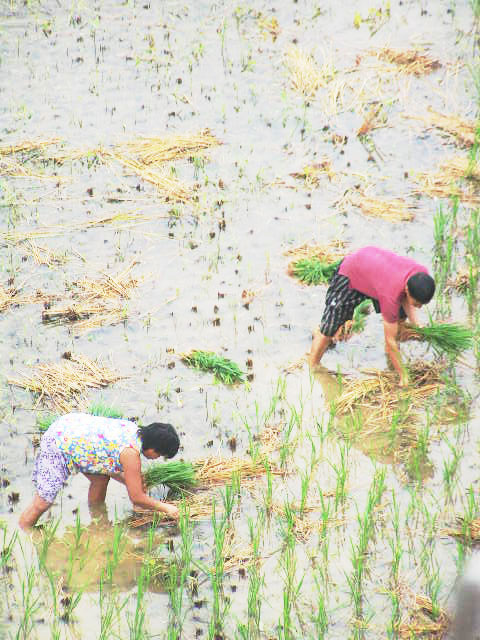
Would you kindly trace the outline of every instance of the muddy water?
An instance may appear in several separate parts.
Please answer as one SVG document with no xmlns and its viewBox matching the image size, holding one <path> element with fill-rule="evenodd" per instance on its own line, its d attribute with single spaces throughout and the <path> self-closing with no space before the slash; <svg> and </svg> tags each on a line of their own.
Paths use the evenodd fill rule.
<svg viewBox="0 0 480 640">
<path fill-rule="evenodd" d="M 472 62 L 472 13 L 468 2 L 395 2 L 386 21 L 386 4 L 377 3 L 373 19 L 354 28 L 354 14 L 367 18 L 372 3 L 297 2 L 241 4 L 225 2 L 137 2 L 1 2 L 0 144 L 5 145 L 28 139 L 59 137 L 63 142 L 51 154 L 111 145 L 142 136 L 195 132 L 207 127 L 224 143 L 209 152 L 203 168 L 183 160 L 174 162 L 177 178 L 197 187 L 198 201 L 184 205 L 164 201 L 152 186 L 120 168 L 78 160 L 59 164 L 30 155 L 19 156 L 29 168 L 45 172 L 52 180 L 1 176 L 2 232 L 42 233 L 34 241 L 66 257 L 61 267 L 37 266 L 15 239 L 1 244 L 2 286 L 11 279 L 28 294 L 38 289 L 66 300 L 76 280 L 118 272 L 133 260 L 139 284 L 126 304 L 127 321 L 75 336 L 67 325 L 49 326 L 41 323 L 42 304 L 23 305 L 0 314 L 1 414 L 4 437 L 0 445 L 2 518 L 13 532 L 19 514 L 30 499 L 37 408 L 30 394 L 6 385 L 6 378 L 27 372 L 37 362 L 57 362 L 66 350 L 101 359 L 125 375 L 125 379 L 105 390 L 90 393 L 84 402 L 103 400 L 146 422 L 160 416 L 176 425 L 182 436 L 182 455 L 191 461 L 209 455 L 232 455 L 227 441 L 235 435 L 238 455 L 249 455 L 248 425 L 256 433 L 282 379 L 286 391 L 270 421 L 285 427 L 293 408 L 303 418 L 289 462 L 292 475 L 275 483 L 274 502 L 300 496 L 300 473 L 307 468 L 311 449 L 309 433 L 320 455 L 310 498 L 334 488 L 342 447 L 348 446 L 348 496 L 340 525 L 331 531 L 327 610 L 341 611 L 332 617 L 328 638 L 352 634 L 350 597 L 344 575 L 352 570 L 345 546 L 358 539 L 356 514 L 364 509 L 375 467 L 386 467 L 387 489 L 364 590 L 366 612 L 373 620 L 365 636 L 383 638 L 391 613 L 388 597 L 379 592 L 378 584 L 388 585 L 391 558 L 388 543 L 391 490 L 407 516 L 413 490 L 379 442 L 351 440 L 338 428 L 321 443 L 316 423 L 328 423 L 331 383 L 309 375 L 305 365 L 286 375 L 284 370 L 308 350 L 311 332 L 321 317 L 325 287 L 303 287 L 287 276 L 285 250 L 309 241 L 323 244 L 342 238 L 350 249 L 374 243 L 433 265 L 433 216 L 439 203 L 413 194 L 415 172 L 433 169 L 444 156 L 458 152 L 441 136 L 402 116 L 423 114 L 427 108 L 474 118 L 476 98 L 467 66 Z M 467 428 L 443 427 L 450 442 L 457 442 L 463 453 L 453 502 L 445 497 L 442 471 L 452 452 L 436 431 L 430 440 L 422 498 L 443 525 L 460 511 L 466 487 L 476 480 L 476 401 Z M 290 88 L 283 57 L 293 43 L 314 54 L 318 64 L 332 59 L 342 97 L 333 109 L 328 84 L 308 104 Z M 328 352 L 323 361 L 329 370 L 354 373 L 363 367 L 386 367 L 380 318 L 372 314 L 362 334 Z M 275 637 L 284 585 L 277 552 L 283 542 L 273 519 L 262 540 L 264 586 L 261 629 Z M 47 565 L 61 574 L 76 515 L 89 527 L 85 480 L 74 477 L 51 513 L 62 521 Z M 248 386 L 229 389 L 184 366 L 176 354 L 194 348 L 207 348 L 226 355 L 254 375 Z M 417 208 L 414 222 L 401 224 L 365 216 L 354 207 L 343 212 L 334 204 L 357 183 L 379 197 L 402 197 Z M 316 637 L 310 613 L 316 610 L 317 594 L 311 559 L 322 552 L 316 535 L 296 547 L 298 581 L 305 574 L 293 637 Z M 428 76 L 399 75 L 391 68 L 380 70 L 370 48 L 424 46 L 443 66 Z M 416 560 L 428 528 L 419 516 L 413 533 L 405 526 L 402 574 L 410 587 L 425 591 L 425 578 Z M 75 625 L 82 638 L 97 637 L 100 617 L 95 592 L 100 562 L 94 568 L 84 565 L 94 604 L 83 595 Z M 224 581 L 232 609 L 226 623 L 226 637 L 233 637 L 246 615 L 248 582 L 235 570 Z M 442 567 L 441 600 L 446 606 L 457 571 L 453 539 L 436 537 L 432 554 Z M 198 598 L 209 603 L 198 610 L 187 597 L 185 638 L 208 630 L 211 596 L 208 580 L 203 580 Z M 235 526 L 239 547 L 249 544 L 247 517 L 254 518 L 263 501 L 261 482 L 257 492 L 244 491 Z M 376 148 L 363 145 L 355 134 L 374 101 L 382 101 L 388 120 L 371 135 Z M 150 632 L 163 634 L 168 620 L 168 595 L 154 592 L 146 601 Z M 311 189 L 289 175 L 327 156 L 335 173 Z M 212 530 L 207 521 L 194 525 L 195 557 L 203 563 L 212 557 Z M 128 516 L 131 505 L 121 487 L 110 488 L 107 505 L 110 518 Z M 145 215 L 141 224 L 124 221 L 78 230 L 78 225 L 119 213 Z M 118 590 L 134 598 L 138 566 L 126 562 Z M 22 615 L 21 606 L 2 609 L 6 632 L 15 633 Z M 475 394 L 471 368 L 457 367 L 458 382 Z M 110 539 L 111 527 L 89 534 L 98 549 Z M 453 299 L 454 319 L 467 321 L 463 298 Z M 244 289 L 256 292 L 248 308 L 241 303 Z M 420 346 L 403 345 L 404 352 L 417 357 Z M 347 136 L 346 144 L 332 144 L 332 134 Z M 280 27 L 276 38 L 267 27 L 274 18 Z M 48 638 L 48 622 L 35 633 Z M 21 570 L 14 586 L 20 594 Z M 52 611 L 46 595 L 42 609 Z"/>
</svg>

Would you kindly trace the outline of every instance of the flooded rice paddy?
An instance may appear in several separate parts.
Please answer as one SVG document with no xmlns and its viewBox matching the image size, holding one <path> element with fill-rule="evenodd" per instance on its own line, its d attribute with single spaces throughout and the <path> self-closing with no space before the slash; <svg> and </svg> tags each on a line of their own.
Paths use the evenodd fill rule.
<svg viewBox="0 0 480 640">
<path fill-rule="evenodd" d="M 380 316 L 367 314 L 364 329 L 326 353 L 321 371 L 311 375 L 303 358 L 322 313 L 326 286 L 304 286 L 286 271 L 302 244 L 341 248 L 344 253 L 372 243 L 419 260 L 435 273 L 438 294 L 421 317 L 461 322 L 478 334 L 479 202 L 476 125 L 479 102 L 478 34 L 480 7 L 476 0 L 320 2 L 297 0 L 248 3 L 234 2 L 0 0 L 0 353 L 2 438 L 0 447 L 1 575 L 0 635 L 11 638 L 352 638 L 441 637 L 449 632 L 455 582 L 473 548 L 478 514 L 478 342 L 454 364 L 442 362 L 423 342 L 403 342 L 403 356 L 441 373 L 430 394 L 419 397 L 394 387 L 372 407 L 364 400 L 341 412 L 343 394 L 372 370 L 387 370 Z M 101 402 L 145 423 L 158 419 L 174 423 L 181 435 L 181 457 L 192 462 L 211 457 L 234 469 L 237 460 L 259 463 L 265 471 L 251 478 L 246 472 L 188 497 L 180 524 L 135 525 L 125 489 L 110 486 L 104 514 L 88 513 L 85 478 L 75 476 L 32 536 L 17 531 L 17 518 L 32 497 L 31 473 L 41 417 Z M 245 373 L 245 383 L 228 386 L 185 364 L 181 355 L 200 348 L 234 360 Z M 153 139 L 183 135 L 183 152 L 149 159 Z"/>
</svg>

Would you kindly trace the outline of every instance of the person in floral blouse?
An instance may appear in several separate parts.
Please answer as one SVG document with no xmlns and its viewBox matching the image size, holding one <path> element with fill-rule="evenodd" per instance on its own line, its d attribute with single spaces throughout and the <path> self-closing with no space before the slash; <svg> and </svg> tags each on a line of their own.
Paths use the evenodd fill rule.
<svg viewBox="0 0 480 640">
<path fill-rule="evenodd" d="M 41 515 L 48 510 L 71 473 L 82 472 L 90 481 L 88 496 L 89 506 L 104 503 L 110 477 L 125 484 L 131 502 L 143 508 L 160 511 L 172 518 L 178 518 L 178 508 L 173 504 L 156 500 L 145 493 L 141 472 L 141 454 L 148 459 L 163 457 L 170 458 L 176 455 L 179 447 L 179 437 L 172 425 L 163 423 L 154 423 L 141 427 L 128 420 L 108 418 L 81 413 L 69 413 L 55 420 L 42 437 L 40 448 L 34 464 L 33 481 L 37 491 L 30 506 L 25 509 L 19 520 L 19 526 L 24 529 L 35 525 Z"/>
</svg>

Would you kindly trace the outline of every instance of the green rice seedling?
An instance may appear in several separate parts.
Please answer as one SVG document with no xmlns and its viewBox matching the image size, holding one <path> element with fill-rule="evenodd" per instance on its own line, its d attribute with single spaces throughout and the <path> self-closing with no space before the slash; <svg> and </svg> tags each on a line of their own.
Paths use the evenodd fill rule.
<svg viewBox="0 0 480 640">
<path fill-rule="evenodd" d="M 106 405 L 101 401 L 91 405 L 86 411 L 90 414 L 96 416 L 118 419 L 123 418 L 124 416 L 123 412 L 113 407 Z"/>
<path fill-rule="evenodd" d="M 54 414 L 46 414 L 44 415 L 37 415 L 36 420 L 36 426 L 38 430 L 43 434 L 59 416 Z"/>
<path fill-rule="evenodd" d="M 268 460 L 269 459 L 265 458 L 264 463 L 266 474 L 266 489 L 264 492 L 264 501 L 265 511 L 267 515 L 271 514 L 273 503 L 273 477 Z"/>
<path fill-rule="evenodd" d="M 248 520 L 249 531 L 252 548 L 252 561 L 249 565 L 248 571 L 249 581 L 247 603 L 247 608 L 248 622 L 246 628 L 246 637 L 250 640 L 257 640 L 261 637 L 260 624 L 262 600 L 261 591 L 264 584 L 264 578 L 261 573 L 259 568 L 260 546 L 260 541 L 263 534 L 265 522 L 262 512 L 258 511 L 255 523 L 250 517 Z"/>
<path fill-rule="evenodd" d="M 323 582 L 322 578 L 315 575 L 314 578 L 317 590 L 316 609 L 314 617 L 314 623 L 318 640 L 325 638 L 328 630 L 329 622 L 328 615 L 325 602 L 326 598 L 323 589 Z"/>
<path fill-rule="evenodd" d="M 18 532 L 14 531 L 9 540 L 7 542 L 7 526 L 5 523 L 1 523 L 0 527 L 3 531 L 3 536 L 2 547 L 0 553 L 0 568 L 7 566 L 11 558 L 14 546 L 18 539 Z"/>
<path fill-rule="evenodd" d="M 21 608 L 22 614 L 15 638 L 18 640 L 26 640 L 32 636 L 35 624 L 35 615 L 41 606 L 40 595 L 34 595 L 35 586 L 38 584 L 38 576 L 35 567 L 32 566 L 28 571 L 26 577 L 21 583 Z"/>
<path fill-rule="evenodd" d="M 176 493 L 193 488 L 197 483 L 194 466 L 191 463 L 182 461 L 172 461 L 163 463 L 152 463 L 143 473 L 143 478 L 148 488 L 154 487 L 162 484 L 168 486 L 172 491 Z"/>
<path fill-rule="evenodd" d="M 292 274 L 304 283 L 310 285 L 327 284 L 343 260 L 341 259 L 331 263 L 322 262 L 315 257 L 301 259 L 295 262 L 292 267 Z"/>
<path fill-rule="evenodd" d="M 191 366 L 199 370 L 212 372 L 217 380 L 227 385 L 231 385 L 244 382 L 244 373 L 235 362 L 211 352 L 198 350 L 192 350 L 191 352 L 182 356 L 182 361 Z"/>
<path fill-rule="evenodd" d="M 446 489 L 448 495 L 450 495 L 454 487 L 454 483 L 456 478 L 460 461 L 464 453 L 459 449 L 444 436 L 443 439 L 449 448 L 452 454 L 452 458 L 449 460 L 443 460 L 443 478 Z"/>
<path fill-rule="evenodd" d="M 473 346 L 473 332 L 466 327 L 457 323 L 445 323 L 439 324 L 431 323 L 430 325 L 422 327 L 412 326 L 411 330 L 417 335 L 428 342 L 437 353 L 444 353 L 454 358 Z"/>
<path fill-rule="evenodd" d="M 212 608 L 212 615 L 209 624 L 209 638 L 215 638 L 216 635 L 223 635 L 224 620 L 229 608 L 229 601 L 225 600 L 223 596 L 224 556 L 223 552 L 225 543 L 225 539 L 228 527 L 228 519 L 224 517 L 217 521 L 215 503 L 213 503 L 211 521 L 213 530 L 214 548 L 214 568 L 209 571 L 210 579 L 213 593 Z"/>
<path fill-rule="evenodd" d="M 141 568 L 137 581 L 137 588 L 135 612 L 133 618 L 133 619 L 128 618 L 128 623 L 131 640 L 147 640 L 149 636 L 146 631 L 145 627 L 146 617 L 144 599 L 150 580 L 150 573 L 148 563 L 144 563 Z"/>
<path fill-rule="evenodd" d="M 46 558 L 48 553 L 48 549 L 53 541 L 60 522 L 60 520 L 49 520 L 42 526 L 41 531 L 41 541 L 39 545 L 38 552 L 38 563 L 41 568 L 45 567 Z"/>
<path fill-rule="evenodd" d="M 352 327 L 351 329 L 353 333 L 359 332 L 363 330 L 365 326 L 366 321 L 366 317 L 369 313 L 371 308 L 372 301 L 369 299 L 364 300 L 355 308 L 352 319 Z"/>
</svg>

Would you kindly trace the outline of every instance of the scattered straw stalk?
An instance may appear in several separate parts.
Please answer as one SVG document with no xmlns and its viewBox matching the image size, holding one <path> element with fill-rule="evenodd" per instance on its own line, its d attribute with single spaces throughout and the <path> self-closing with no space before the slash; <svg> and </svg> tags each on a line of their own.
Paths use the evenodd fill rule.
<svg viewBox="0 0 480 640">
<path fill-rule="evenodd" d="M 441 166 L 437 172 L 420 172 L 414 177 L 420 186 L 414 190 L 414 193 L 420 195 L 426 195 L 433 198 L 442 198 L 449 199 L 453 197 L 457 198 L 468 208 L 474 208 L 480 206 L 480 195 L 474 181 L 470 181 L 463 184 L 461 188 L 458 183 L 460 179 L 452 172 L 450 167 L 446 166 Z"/>
<path fill-rule="evenodd" d="M 399 637 L 406 640 L 411 638 L 415 638 L 425 636 L 431 639 L 440 639 L 444 637 L 450 625 L 451 621 L 447 613 L 440 607 L 434 607 L 432 600 L 426 596 L 416 594 L 412 594 L 413 600 L 412 608 L 408 616 L 408 622 L 402 622 L 398 628 L 398 633 Z"/>
<path fill-rule="evenodd" d="M 264 476 L 266 472 L 265 465 L 266 457 L 259 460 L 244 459 L 236 457 L 226 458 L 218 458 L 210 457 L 196 462 L 194 466 L 199 485 L 207 487 L 229 483 L 233 474 L 238 473 L 241 479 L 257 478 Z M 274 461 L 268 460 L 271 473 L 275 475 L 283 475 L 284 471 L 280 470 Z"/>
<path fill-rule="evenodd" d="M 291 257 L 296 261 L 302 259 L 315 257 L 322 262 L 332 263 L 345 256 L 345 242 L 338 240 L 327 245 L 311 244 L 306 243 L 295 248 L 290 249 L 284 252 L 284 255 Z"/>
<path fill-rule="evenodd" d="M 62 412 L 67 412 L 79 404 L 84 393 L 90 388 L 103 388 L 125 377 L 112 370 L 96 363 L 83 356 L 66 353 L 62 362 L 53 364 L 47 363 L 34 366 L 32 376 L 23 375 L 19 378 L 7 378 L 8 384 L 20 387 L 30 391 L 37 396 L 37 404 L 43 402 Z"/>
<path fill-rule="evenodd" d="M 438 60 L 423 54 L 416 50 L 399 50 L 386 47 L 376 51 L 371 51 L 380 59 L 398 65 L 400 72 L 408 74 L 414 74 L 418 76 L 427 74 L 440 68 L 441 64 Z"/>
<path fill-rule="evenodd" d="M 40 140 L 24 141 L 20 142 L 16 144 L 10 145 L 6 145 L 0 146 L 0 156 L 8 155 L 13 154 L 20 152 L 26 152 L 41 149 L 46 147 L 50 145 L 58 144 L 62 140 L 59 138 L 51 138 L 49 139 Z"/>
<path fill-rule="evenodd" d="M 415 116 L 404 113 L 404 117 L 419 120 L 423 122 L 430 128 L 434 127 L 452 136 L 459 145 L 466 147 L 471 147 L 475 144 L 476 130 L 476 122 L 468 121 L 456 115 L 446 115 L 436 112 L 432 109 L 428 109 L 428 114 L 420 116 Z"/>
<path fill-rule="evenodd" d="M 412 221 L 415 217 L 411 207 L 408 207 L 403 199 L 382 199 L 366 195 L 362 190 L 356 190 L 347 197 L 352 205 L 361 209 L 362 213 L 367 216 L 380 218 L 394 222 Z"/>
<path fill-rule="evenodd" d="M 221 143 L 216 137 L 212 135 L 207 128 L 197 134 L 189 135 L 177 135 L 167 136 L 163 138 L 155 137 L 148 137 L 135 141 L 128 142 L 115 147 L 115 151 L 118 153 L 125 151 L 129 154 L 135 155 L 140 161 L 147 165 L 152 164 L 159 164 L 168 162 L 183 158 L 188 158 L 202 154 L 208 149 Z"/>
<path fill-rule="evenodd" d="M 326 86 L 325 78 L 320 71 L 312 55 L 307 54 L 298 47 L 292 46 L 288 50 L 285 56 L 285 65 L 288 71 L 292 88 L 302 94 L 307 98 L 313 98 L 319 87 Z"/>
<path fill-rule="evenodd" d="M 191 199 L 192 193 L 188 187 L 166 173 L 160 173 L 144 163 L 131 156 L 116 152 L 104 151 L 104 157 L 116 161 L 126 168 L 146 181 L 155 185 L 159 191 L 163 192 L 166 198 L 176 201 L 186 202 Z"/>
</svg>

